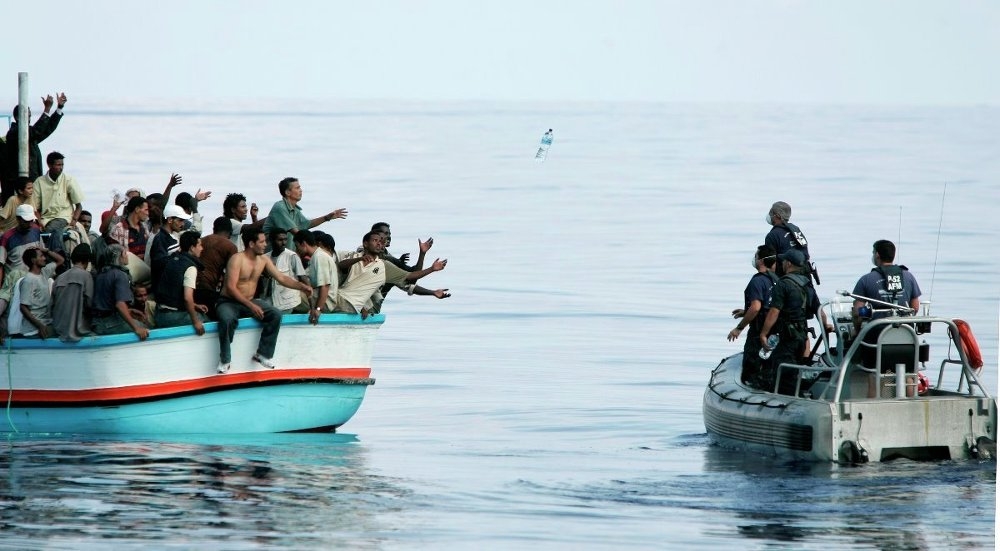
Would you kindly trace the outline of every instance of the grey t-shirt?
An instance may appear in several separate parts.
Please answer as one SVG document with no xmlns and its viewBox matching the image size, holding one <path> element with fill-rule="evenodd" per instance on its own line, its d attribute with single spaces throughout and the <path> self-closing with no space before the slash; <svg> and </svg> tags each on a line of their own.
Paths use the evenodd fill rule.
<svg viewBox="0 0 1000 551">
<path fill-rule="evenodd" d="M 31 314 L 42 323 L 50 326 L 52 322 L 51 309 L 51 291 L 52 277 L 56 269 L 56 263 L 50 263 L 42 269 L 41 274 L 27 273 L 20 283 L 20 295 L 21 305 L 27 306 Z M 19 333 L 29 336 L 37 333 L 39 329 L 25 317 L 22 321 Z"/>
</svg>

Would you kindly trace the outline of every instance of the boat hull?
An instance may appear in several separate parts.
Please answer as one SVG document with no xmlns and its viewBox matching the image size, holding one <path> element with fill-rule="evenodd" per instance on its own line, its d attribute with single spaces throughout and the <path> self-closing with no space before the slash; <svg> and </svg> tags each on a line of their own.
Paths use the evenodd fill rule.
<svg viewBox="0 0 1000 551">
<path fill-rule="evenodd" d="M 773 394 L 750 388 L 739 381 L 742 355 L 738 354 L 722 361 L 714 371 L 703 398 L 703 413 L 707 432 L 715 442 L 725 447 L 800 460 L 853 462 L 864 461 L 883 461 L 901 457 L 916 459 L 966 459 L 976 456 L 979 439 L 984 436 L 995 443 L 997 412 L 996 402 L 990 397 L 943 394 L 906 398 L 876 399 L 860 398 L 838 402 Z"/>
<path fill-rule="evenodd" d="M 0 422 L 0 432 L 101 434 L 264 433 L 298 431 L 333 430 L 347 422 L 359 409 L 367 389 L 373 382 L 370 365 L 376 331 L 384 320 L 380 315 L 362 321 L 359 316 L 331 314 L 322 316 L 319 325 L 310 325 L 306 316 L 284 316 L 275 355 L 276 369 L 267 369 L 251 360 L 260 335 L 260 325 L 249 319 L 241 319 L 232 346 L 233 367 L 225 374 L 216 373 L 219 347 L 216 324 L 206 324 L 206 335 L 196 336 L 190 326 L 152 330 L 149 340 L 140 343 L 134 335 L 90 337 L 78 343 L 17 340 L 2 351 L 6 369 L 0 369 L 0 387 L 8 388 L 5 417 Z"/>
</svg>

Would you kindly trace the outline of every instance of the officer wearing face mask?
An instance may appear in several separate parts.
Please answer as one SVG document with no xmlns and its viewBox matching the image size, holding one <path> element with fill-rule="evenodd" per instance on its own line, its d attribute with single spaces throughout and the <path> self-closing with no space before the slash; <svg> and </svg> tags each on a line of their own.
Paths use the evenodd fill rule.
<svg viewBox="0 0 1000 551">
<path fill-rule="evenodd" d="M 876 267 L 860 278 L 852 292 L 856 295 L 911 308 L 914 314 L 919 308 L 921 291 L 915 278 L 905 266 L 893 264 L 897 247 L 889 240 L 878 240 L 873 245 L 872 264 Z M 873 304 L 872 319 L 894 315 L 886 307 Z M 866 305 L 864 300 L 855 300 L 853 309 L 855 314 L 856 325 L 860 325 L 859 310 Z"/>
<path fill-rule="evenodd" d="M 766 222 L 773 227 L 765 237 L 764 244 L 771 246 L 779 256 L 791 249 L 795 249 L 801 252 L 805 259 L 807 269 L 803 272 L 808 273 L 810 257 L 806 238 L 797 226 L 789 222 L 791 214 L 791 208 L 789 204 L 782 201 L 774 202 L 765 218 Z M 778 277 L 784 275 L 782 264 L 779 263 L 776 270 Z"/>
<path fill-rule="evenodd" d="M 770 304 L 772 289 L 779 279 L 773 271 L 777 259 L 774 249 L 766 244 L 758 247 L 751 261 L 755 271 L 744 291 L 744 308 L 732 310 L 732 316 L 740 321 L 729 333 L 727 338 L 731 342 L 736 340 L 744 328 L 749 328 L 743 350 L 742 379 L 744 383 L 748 382 L 758 373 L 762 361 L 758 354 L 761 346 L 758 336 L 765 316 L 764 313 Z"/>
</svg>

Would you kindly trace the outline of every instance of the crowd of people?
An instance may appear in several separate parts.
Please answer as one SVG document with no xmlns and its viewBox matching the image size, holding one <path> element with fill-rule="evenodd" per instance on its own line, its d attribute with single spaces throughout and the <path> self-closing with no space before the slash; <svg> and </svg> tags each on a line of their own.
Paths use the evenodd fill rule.
<svg viewBox="0 0 1000 551">
<path fill-rule="evenodd" d="M 66 156 L 53 150 L 45 158 L 48 171 L 42 172 L 39 144 L 55 130 L 67 100 L 65 94 L 59 94 L 56 113 L 49 116 L 55 98 L 43 98 L 44 112 L 29 131 L 29 175 L 18 175 L 17 117 L 0 148 L 0 178 L 3 190 L 0 217 L 0 338 L 56 338 L 74 343 L 89 335 L 133 333 L 145 341 L 150 329 L 191 325 L 196 335 L 204 335 L 207 321 L 217 321 L 220 352 L 217 370 L 225 374 L 232 365 L 230 347 L 239 318 L 257 318 L 263 329 L 253 361 L 266 368 L 275 368 L 272 358 L 284 314 L 308 314 L 310 323 L 317 324 L 322 313 L 359 314 L 363 319 L 380 310 L 386 294 L 395 286 L 413 295 L 449 298 L 449 289 L 426 289 L 416 281 L 447 266 L 447 260 L 425 261 L 434 239 L 419 242 L 416 263 L 409 265 L 409 254 L 390 254 L 391 234 L 389 223 L 376 222 L 357 248 L 337 250 L 333 235 L 313 228 L 348 215 L 343 207 L 309 219 L 299 206 L 304 193 L 298 178 L 283 178 L 277 185 L 280 196 L 265 218 L 259 218 L 257 205 L 238 192 L 226 195 L 222 215 L 214 219 L 210 234 L 204 236 L 199 204 L 211 196 L 211 191 L 173 193 L 184 179 L 173 173 L 163 192 L 145 195 L 140 188 L 129 189 L 101 214 L 95 229 L 93 213 L 83 208 L 85 197 L 75 179 L 65 172 Z"/>
<path fill-rule="evenodd" d="M 728 333 L 728 340 L 735 341 L 745 328 L 749 328 L 744 347 L 741 379 L 744 383 L 761 390 L 773 391 L 777 385 L 779 393 L 793 394 L 795 386 L 795 374 L 789 371 L 778 380 L 778 366 L 784 363 L 809 365 L 812 356 L 807 322 L 819 314 L 822 330 L 830 333 L 833 329 L 820 309 L 820 303 L 813 282 L 819 283 L 818 273 L 811 262 L 806 238 L 798 227 L 790 223 L 791 205 L 780 200 L 772 205 L 765 219 L 771 227 L 762 245 L 757 247 L 752 260 L 754 272 L 744 291 L 744 306 L 731 312 L 739 324 Z M 873 269 L 859 279 L 854 288 L 853 319 L 857 330 L 865 321 L 898 313 L 916 313 L 919 309 L 921 292 L 916 279 L 905 266 L 895 264 L 896 245 L 889 240 L 879 240 L 873 243 L 872 259 Z M 871 308 L 873 304 L 894 305 L 902 308 Z M 872 331 L 866 336 L 873 344 L 879 333 Z M 767 339 L 777 334 L 777 344 L 772 347 Z M 771 353 L 765 360 L 760 354 L 762 348 Z"/>
</svg>

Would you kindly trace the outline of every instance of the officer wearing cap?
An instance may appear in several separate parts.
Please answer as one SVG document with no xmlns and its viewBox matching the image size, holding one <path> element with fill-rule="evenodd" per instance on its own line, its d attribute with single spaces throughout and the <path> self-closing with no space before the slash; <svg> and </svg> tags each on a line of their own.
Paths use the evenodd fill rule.
<svg viewBox="0 0 1000 551">
<path fill-rule="evenodd" d="M 764 361 L 757 375 L 750 384 L 763 390 L 773 391 L 779 365 L 783 363 L 798 364 L 806 344 L 807 334 L 807 320 L 818 312 L 820 304 L 809 278 L 803 272 L 806 265 L 806 259 L 803 253 L 797 249 L 791 249 L 777 256 L 785 274 L 773 288 L 770 306 L 759 334 L 761 346 L 768 349 L 767 338 L 771 335 L 778 335 L 779 341 L 768 360 Z M 797 372 L 793 370 L 783 370 L 779 392 L 786 394 L 793 394 Z"/>
</svg>

